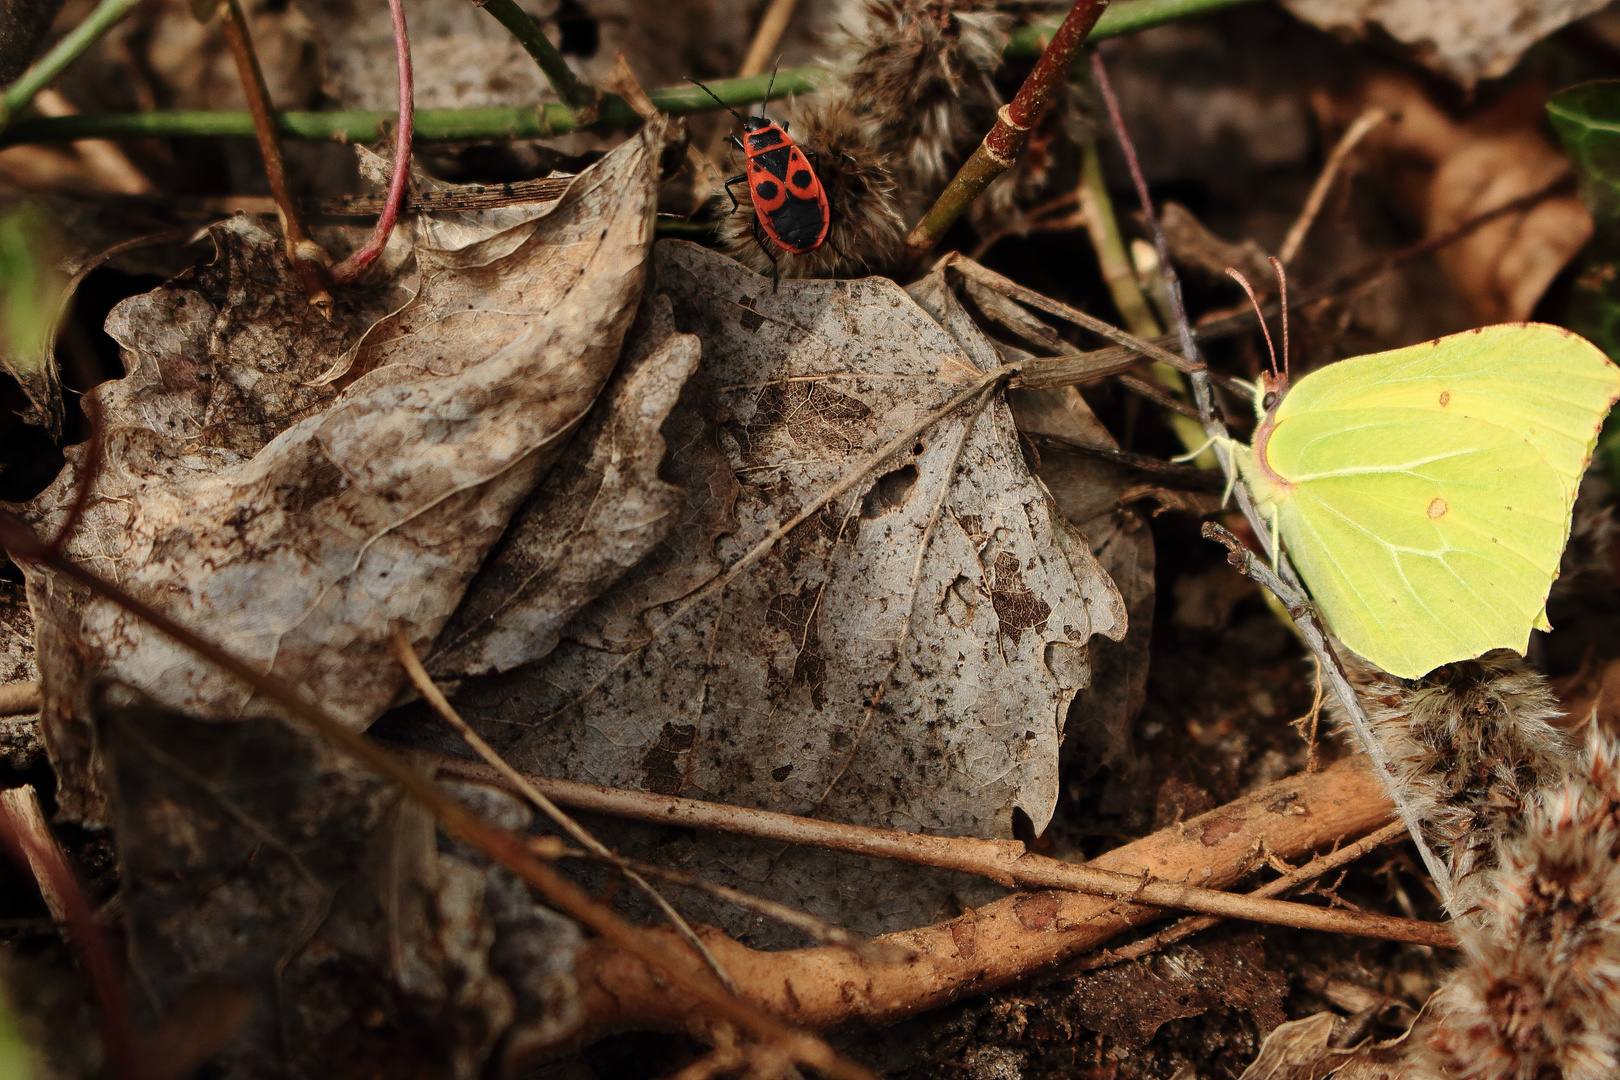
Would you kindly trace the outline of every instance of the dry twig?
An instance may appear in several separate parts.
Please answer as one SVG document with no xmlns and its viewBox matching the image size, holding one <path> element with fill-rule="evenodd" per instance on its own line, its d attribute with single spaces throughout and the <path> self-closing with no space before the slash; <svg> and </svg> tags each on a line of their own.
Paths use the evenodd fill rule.
<svg viewBox="0 0 1620 1080">
<path fill-rule="evenodd" d="M 1390 113 L 1381 109 L 1369 109 L 1361 114 L 1346 131 L 1334 147 L 1295 221 L 1286 235 L 1277 255 L 1279 261 L 1286 266 L 1293 261 L 1303 243 L 1306 235 L 1315 221 L 1345 162 L 1358 144 L 1372 131 L 1390 118 Z"/>
<path fill-rule="evenodd" d="M 1359 859 L 1370 851 L 1404 837 L 1406 832 L 1403 822 L 1394 821 L 1353 843 L 1321 856 L 1251 891 L 1248 895 L 1254 897 L 1274 897 Z M 1140 957 L 1223 922 L 1219 916 L 1199 915 L 1182 919 L 1150 936 L 1115 950 L 1102 950 L 1095 954 L 1081 958 L 1066 968 L 1068 973 L 1090 971 Z"/>
<path fill-rule="evenodd" d="M 310 235 L 289 187 L 274 114 L 268 90 L 239 0 L 223 0 L 221 7 L 227 40 L 248 102 L 272 197 L 275 201 L 283 230 L 285 253 L 311 305 L 329 316 L 334 304 L 328 287 L 330 256 Z"/>
<path fill-rule="evenodd" d="M 54 918 L 64 925 L 81 958 L 100 1007 L 99 1025 L 104 1052 L 118 1080 L 140 1080 L 144 1073 L 138 1053 L 125 990 L 122 968 L 62 850 L 49 830 L 31 785 L 0 792 L 0 839 L 19 865 L 31 871 Z"/>
<path fill-rule="evenodd" d="M 989 878 L 1002 884 L 1066 890 L 1284 925 L 1448 947 L 1454 942 L 1449 928 L 1435 924 L 1356 913 L 1334 912 L 1311 906 L 1222 892 L 1214 888 L 1189 885 L 1155 871 L 1152 876 L 1102 869 L 1097 862 L 1079 865 L 1028 853 L 1020 842 L 937 836 L 859 826 L 649 793 L 627 791 L 527 775 L 524 780 L 556 801 L 582 809 L 648 821 L 716 830 L 959 871 Z M 439 774 L 510 787 L 512 782 L 499 772 L 447 757 L 439 758 Z"/>
<path fill-rule="evenodd" d="M 1066 78 L 1076 54 L 1108 6 L 1110 0 L 1076 0 L 1011 102 L 999 110 L 996 124 L 908 236 L 906 243 L 908 253 L 917 259 L 927 254 L 944 236 L 948 229 L 995 178 L 1010 168 L 1045 109 L 1050 97 Z"/>
</svg>

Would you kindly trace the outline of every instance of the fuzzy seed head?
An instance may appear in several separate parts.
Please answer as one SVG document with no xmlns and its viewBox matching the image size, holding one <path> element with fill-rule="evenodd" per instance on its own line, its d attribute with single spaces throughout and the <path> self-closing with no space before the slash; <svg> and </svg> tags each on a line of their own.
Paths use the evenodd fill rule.
<svg viewBox="0 0 1620 1080">
<path fill-rule="evenodd" d="M 1534 801 L 1521 832 L 1502 843 L 1499 869 L 1483 903 L 1483 918 L 1459 925 L 1463 961 L 1436 997 L 1428 1019 L 1416 1036 L 1414 1075 L 1464 1080 L 1598 1080 L 1620 1075 L 1620 814 L 1620 796 L 1615 765 L 1620 749 L 1610 735 L 1595 733 L 1573 775 Z"/>
<path fill-rule="evenodd" d="M 862 0 L 842 21 L 843 87 L 852 106 L 871 119 L 874 148 L 892 158 L 894 171 L 905 190 L 935 191 L 948 177 L 950 164 L 966 144 L 983 134 L 1001 103 L 992 80 L 1015 18 L 994 4 L 937 0 Z"/>
<path fill-rule="evenodd" d="M 1400 680 L 1366 664 L 1350 667 L 1376 737 L 1392 765 L 1394 780 L 1424 823 L 1425 837 L 1447 861 L 1463 909 L 1477 902 L 1504 841 L 1517 833 L 1526 808 L 1539 793 L 1557 785 L 1575 764 L 1575 747 L 1550 722 L 1563 714 L 1543 677 L 1510 650 L 1496 650 L 1474 660 L 1446 665 L 1417 680 Z"/>
</svg>

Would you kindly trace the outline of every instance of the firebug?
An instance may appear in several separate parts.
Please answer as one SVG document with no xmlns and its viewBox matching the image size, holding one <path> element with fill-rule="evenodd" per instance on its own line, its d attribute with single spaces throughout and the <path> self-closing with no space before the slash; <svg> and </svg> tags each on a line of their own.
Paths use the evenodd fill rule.
<svg viewBox="0 0 1620 1080">
<path fill-rule="evenodd" d="M 756 213 L 756 241 L 760 229 L 780 248 L 796 255 L 817 249 L 827 238 L 830 222 L 830 209 L 827 195 L 806 153 L 787 134 L 787 123 L 776 124 L 763 115 L 743 117 L 702 84 L 690 79 L 740 120 L 745 139 L 730 138 L 746 154 L 746 172 L 726 181 L 725 186 L 735 211 L 738 205 L 732 185 L 747 181 Z M 766 244 L 760 245 L 775 266 L 776 259 Z M 766 94 L 768 100 L 775 76 L 774 70 Z"/>
</svg>

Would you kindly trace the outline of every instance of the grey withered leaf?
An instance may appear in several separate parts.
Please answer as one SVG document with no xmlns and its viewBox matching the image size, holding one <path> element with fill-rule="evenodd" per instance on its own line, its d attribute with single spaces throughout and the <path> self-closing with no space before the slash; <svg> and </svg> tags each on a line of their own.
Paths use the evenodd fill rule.
<svg viewBox="0 0 1620 1080">
<path fill-rule="evenodd" d="M 1126 619 L 1117 591 L 1026 469 L 1007 407 L 998 397 L 943 418 L 840 501 L 812 517 L 734 581 L 672 618 L 702 585 L 840 478 L 859 460 L 969 386 L 983 369 L 889 280 L 769 282 L 719 255 L 679 241 L 655 248 L 657 288 L 671 298 L 677 327 L 702 339 L 702 370 L 679 407 L 714 419 L 708 431 L 737 479 L 728 532 L 707 529 L 707 544 L 670 544 L 572 620 L 551 656 L 508 674 L 467 681 L 457 701 L 517 767 L 592 781 L 883 825 L 985 836 L 1009 836 L 1015 807 L 1042 829 L 1056 804 L 1057 750 L 1069 702 L 1088 680 L 1087 645 L 1094 634 L 1122 637 Z M 677 532 L 717 520 L 714 506 L 690 501 Z"/>
<path fill-rule="evenodd" d="M 307 416 L 285 415 L 285 428 L 249 458 L 231 461 L 218 451 L 194 469 L 180 455 L 201 454 L 211 435 L 201 424 L 185 442 L 147 426 L 147 416 L 108 412 L 120 435 L 109 443 L 110 466 L 134 474 L 122 490 L 106 494 L 124 516 L 122 529 L 100 549 L 77 552 L 209 639 L 297 683 L 347 723 L 363 727 L 382 711 L 403 681 L 385 643 L 396 625 L 423 647 L 436 636 L 507 520 L 554 460 L 610 375 L 639 299 L 652 232 L 663 124 L 652 123 L 579 177 L 545 215 L 451 251 L 418 244 L 419 293 L 368 332 L 333 399 Z M 41 661 L 47 731 L 69 725 L 73 690 L 89 674 L 108 673 L 171 706 L 208 719 L 234 719 L 250 701 L 244 687 L 109 604 L 77 596 L 46 574 L 34 574 L 30 596 L 43 623 Z M 35 504 L 36 517 L 49 518 L 72 496 L 60 483 Z M 230 375 L 250 385 L 258 374 L 245 360 Z"/>
<path fill-rule="evenodd" d="M 428 814 L 368 770 L 274 718 L 255 716 L 230 724 L 204 721 L 152 706 L 115 686 L 92 703 L 110 785 L 130 959 L 150 1015 L 142 1018 L 143 1030 L 207 987 L 226 987 L 254 1003 L 249 1020 L 216 1062 L 224 1075 L 240 1078 L 337 1075 L 428 1075 L 469 1079 L 481 1075 L 500 1042 L 555 1042 L 578 1022 L 571 960 L 582 943 L 577 927 L 534 903 L 520 881 L 438 836 Z M 502 793 L 460 784 L 454 792 L 487 819 L 522 830 L 529 813 Z"/>
<path fill-rule="evenodd" d="M 513 517 L 507 531 L 475 577 L 425 665 L 437 678 L 506 670 L 548 654 L 556 645 L 559 630 L 581 607 L 607 589 L 667 536 L 679 517 L 687 492 L 659 476 L 667 450 L 662 428 L 699 361 L 699 339 L 676 331 L 669 298 L 658 294 L 645 300 L 627 341 L 623 361 L 570 448 Z"/>
<path fill-rule="evenodd" d="M 1130 729 L 1145 700 L 1154 599 L 1155 545 L 1145 522 L 1121 502 L 1122 495 L 1141 479 L 1136 474 L 1075 453 L 1074 446 L 1118 449 L 1116 442 L 1074 387 L 1014 388 L 1006 393 L 1017 427 L 1034 449 L 1033 469 L 1066 518 L 1084 534 L 1092 553 L 1120 591 L 1131 631 L 1123 641 L 1095 641 L 1090 652 L 1092 682 L 1070 709 L 1064 744 L 1065 767 L 1088 779 L 1106 770 L 1106 785 L 1098 797 L 1102 810 L 1110 812 L 1128 798 L 1137 770 Z M 1053 355 L 1073 350 L 1052 328 L 1008 298 L 966 277 L 960 277 L 941 264 L 906 290 L 967 352 L 1012 363 L 1032 354 L 1004 342 L 990 342 L 957 294 L 960 288 L 982 316 L 1023 341 L 1036 354 Z"/>
</svg>

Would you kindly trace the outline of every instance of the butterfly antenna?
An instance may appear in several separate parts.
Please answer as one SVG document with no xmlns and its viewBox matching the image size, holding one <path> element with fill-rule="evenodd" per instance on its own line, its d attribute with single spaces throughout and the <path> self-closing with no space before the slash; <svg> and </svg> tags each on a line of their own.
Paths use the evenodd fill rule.
<svg viewBox="0 0 1620 1080">
<path fill-rule="evenodd" d="M 1252 286 L 1240 272 L 1228 266 L 1225 270 L 1226 274 L 1239 283 L 1248 296 L 1255 311 L 1270 354 L 1273 373 L 1281 375 L 1276 351 L 1260 305 Z"/>
<path fill-rule="evenodd" d="M 709 88 L 705 85 L 688 76 L 686 80 L 701 89 L 729 112 L 740 122 L 744 120 L 743 116 L 721 99 Z"/>
<path fill-rule="evenodd" d="M 1268 256 L 1269 260 L 1276 274 L 1280 292 L 1283 377 L 1287 379 L 1289 372 L 1289 335 L 1286 272 L 1282 263 L 1274 256 Z"/>
</svg>

